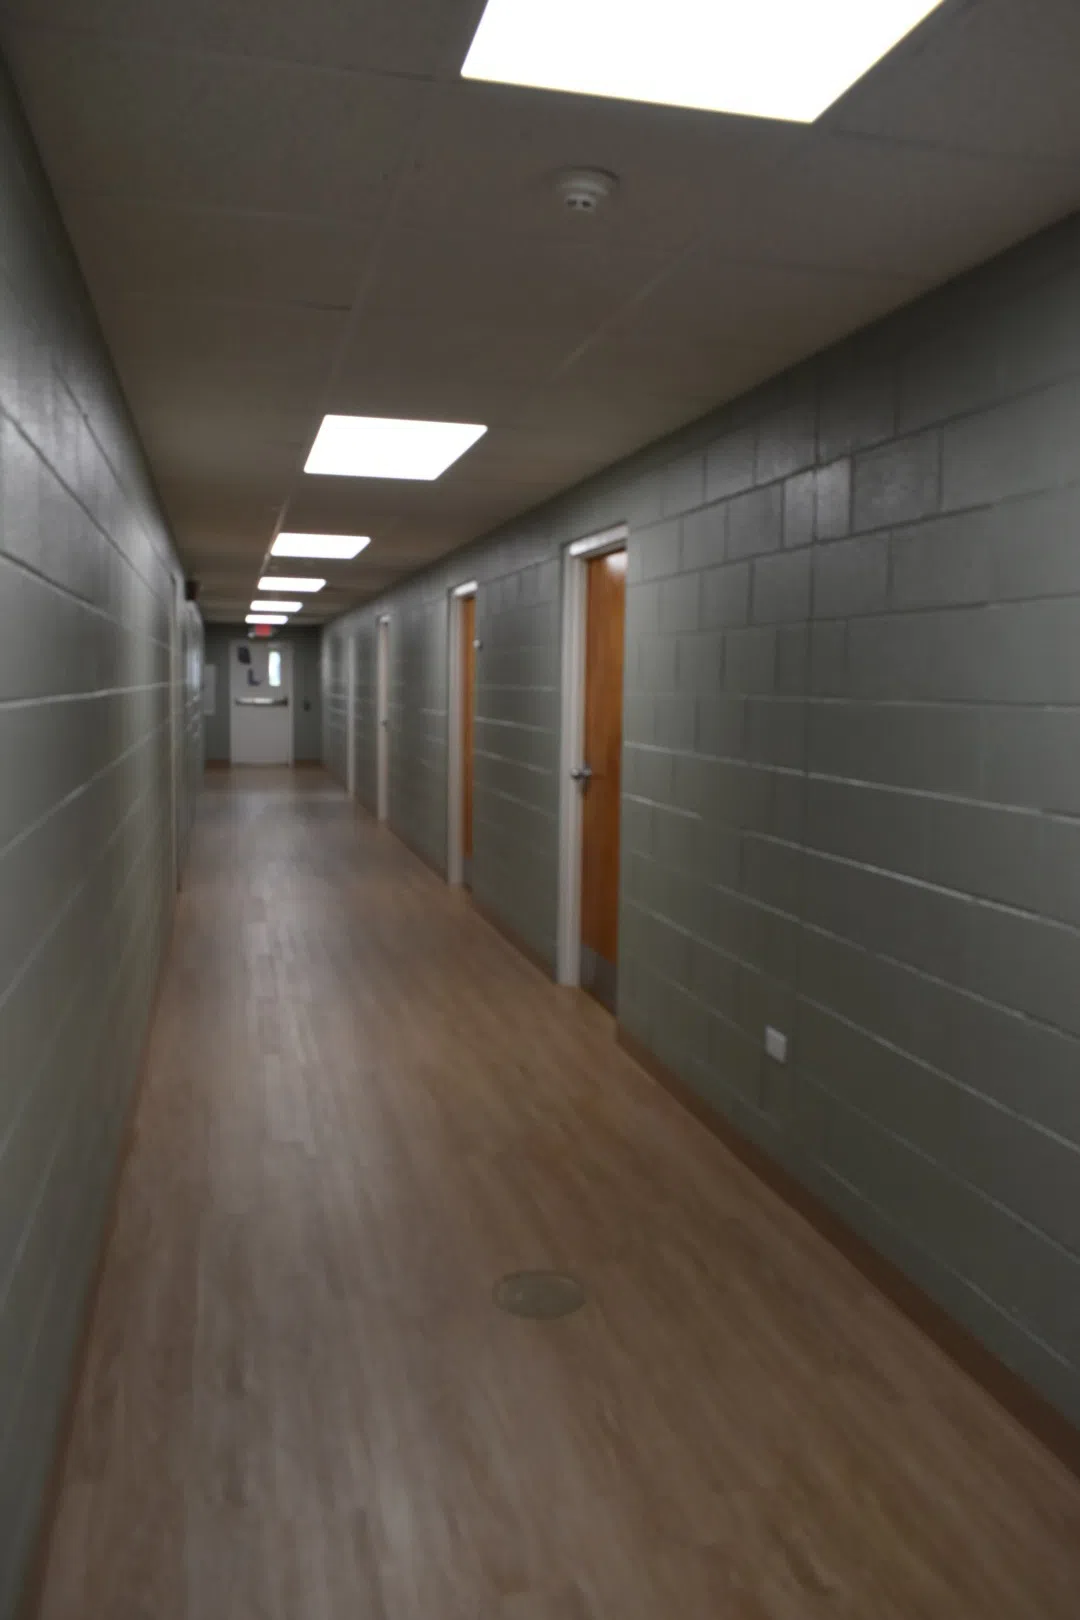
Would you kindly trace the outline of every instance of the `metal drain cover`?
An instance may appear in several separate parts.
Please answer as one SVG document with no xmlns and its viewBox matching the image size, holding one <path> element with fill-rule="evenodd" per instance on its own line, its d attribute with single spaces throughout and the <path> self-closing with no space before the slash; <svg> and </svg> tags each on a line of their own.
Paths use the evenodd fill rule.
<svg viewBox="0 0 1080 1620">
<path fill-rule="evenodd" d="M 574 1313 L 585 1304 L 585 1292 L 580 1283 L 571 1276 L 548 1271 L 522 1271 L 505 1276 L 496 1286 L 494 1296 L 496 1304 L 508 1313 L 521 1317 L 540 1320 L 556 1319 Z"/>
</svg>

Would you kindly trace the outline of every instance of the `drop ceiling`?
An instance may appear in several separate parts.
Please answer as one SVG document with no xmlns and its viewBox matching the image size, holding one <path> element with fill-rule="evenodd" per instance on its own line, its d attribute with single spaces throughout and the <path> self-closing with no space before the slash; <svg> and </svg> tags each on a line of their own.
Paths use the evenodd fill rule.
<svg viewBox="0 0 1080 1620">
<path fill-rule="evenodd" d="M 325 565 L 330 587 L 301 617 L 326 618 L 1080 205 L 1080 7 L 1072 0 L 950 0 L 811 128 L 461 81 L 459 74 L 483 0 L 16 0 L 0 0 L 0 35 L 142 435 L 186 568 L 199 579 L 209 620 L 242 620 L 275 530 L 370 533 L 374 541 L 354 562 Z M 324 412 L 487 422 L 491 432 L 435 484 L 305 477 L 301 469 Z M 553 192 L 557 173 L 583 164 L 619 175 L 617 199 L 594 218 L 566 213 Z"/>
</svg>

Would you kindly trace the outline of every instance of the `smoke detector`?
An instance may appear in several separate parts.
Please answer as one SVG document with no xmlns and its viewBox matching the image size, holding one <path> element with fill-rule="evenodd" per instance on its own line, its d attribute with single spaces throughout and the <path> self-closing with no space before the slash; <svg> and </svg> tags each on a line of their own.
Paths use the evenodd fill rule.
<svg viewBox="0 0 1080 1620">
<path fill-rule="evenodd" d="M 595 214 L 615 193 L 618 183 L 616 176 L 605 171 L 590 169 L 575 169 L 563 173 L 556 179 L 556 192 L 568 212 L 585 215 Z"/>
</svg>

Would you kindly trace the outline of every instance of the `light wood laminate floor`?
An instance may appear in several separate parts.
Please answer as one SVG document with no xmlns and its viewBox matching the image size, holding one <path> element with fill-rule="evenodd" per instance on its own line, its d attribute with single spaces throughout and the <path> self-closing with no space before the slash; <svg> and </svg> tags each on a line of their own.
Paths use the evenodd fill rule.
<svg viewBox="0 0 1080 1620">
<path fill-rule="evenodd" d="M 43 1620 L 675 1620 L 1075 1620 L 1080 1610 L 1080 1486 L 613 1045 L 612 1022 L 589 998 L 554 988 L 449 890 L 317 772 L 212 774 L 203 804 L 91 1340 L 50 1552 Z M 560 1323 L 526 1323 L 495 1310 L 491 1288 L 503 1272 L 540 1265 L 569 1269 L 586 1283 L 588 1307 Z"/>
</svg>

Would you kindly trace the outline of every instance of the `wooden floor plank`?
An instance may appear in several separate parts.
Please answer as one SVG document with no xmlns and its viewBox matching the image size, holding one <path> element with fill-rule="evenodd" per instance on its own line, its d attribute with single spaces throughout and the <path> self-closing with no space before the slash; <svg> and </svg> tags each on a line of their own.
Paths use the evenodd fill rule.
<svg viewBox="0 0 1080 1620">
<path fill-rule="evenodd" d="M 41 1620 L 668 1620 L 817 1620 L 1075 1620 L 1080 1590 L 1080 1486 L 615 1046 L 610 1019 L 589 998 L 554 988 L 452 892 L 318 774 L 248 771 L 209 778 L 91 1338 L 47 1565 Z M 557 1323 L 522 1322 L 495 1310 L 491 1288 L 505 1271 L 547 1266 L 574 1271 L 589 1292 L 585 1310 Z"/>
</svg>

